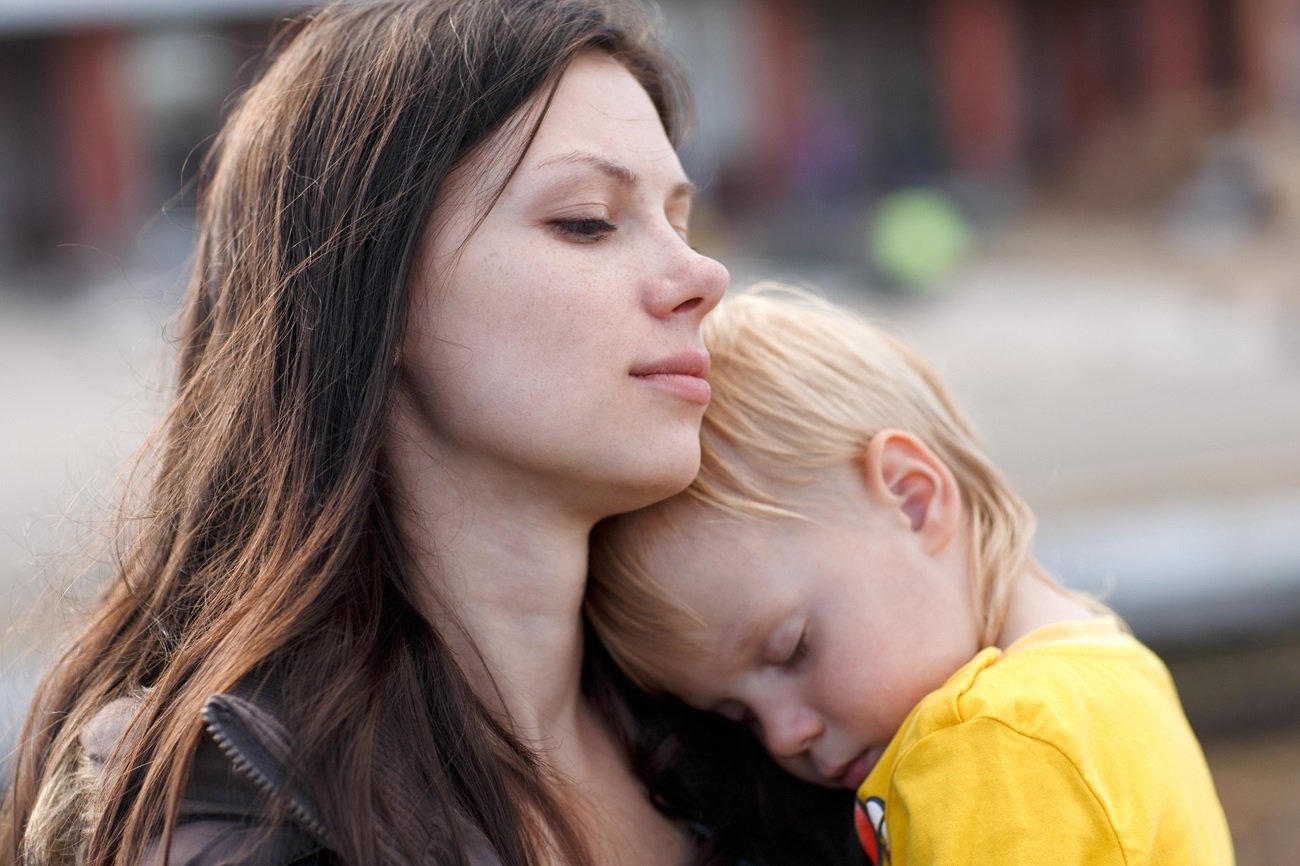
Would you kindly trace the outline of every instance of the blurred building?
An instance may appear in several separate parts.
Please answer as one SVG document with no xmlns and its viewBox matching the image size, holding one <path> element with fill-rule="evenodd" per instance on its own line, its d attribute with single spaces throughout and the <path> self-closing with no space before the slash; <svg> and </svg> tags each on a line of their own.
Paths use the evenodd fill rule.
<svg viewBox="0 0 1300 866">
<path fill-rule="evenodd" d="M 670 28 L 681 38 L 697 81 L 704 81 L 701 135 L 721 136 L 704 171 L 729 219 L 760 239 L 764 252 L 776 258 L 843 258 L 847 249 L 859 249 L 865 207 L 885 192 L 914 185 L 935 186 L 954 194 L 977 221 L 1014 213 L 1031 194 L 1062 195 L 1087 206 L 1125 210 L 1163 205 L 1201 168 L 1215 141 L 1246 124 L 1274 123 L 1300 134 L 1300 2 L 1296 0 L 924 0 L 902 3 L 885 0 L 728 0 L 698 12 L 687 2 L 668 5 L 679 18 L 695 15 L 694 26 Z"/>
<path fill-rule="evenodd" d="M 222 103 L 248 73 L 249 61 L 264 48 L 276 17 L 295 5 L 279 0 L 0 0 L 0 272 L 18 277 L 5 283 L 42 289 L 76 284 L 85 274 L 79 247 L 91 249 L 128 268 L 137 263 L 141 227 L 166 209 L 185 222 L 183 190 L 208 139 L 218 126 Z"/>
<path fill-rule="evenodd" d="M 1028 194 L 1045 189 L 1096 205 L 1129 208 L 1164 202 L 1199 169 L 1207 143 L 1223 131 L 1263 117 L 1300 129 L 1300 0 L 662 0 L 670 36 L 689 65 L 698 94 L 700 124 L 687 166 L 704 183 L 715 222 L 763 256 L 854 266 L 870 202 L 893 189 L 921 184 L 950 191 L 977 222 L 1016 212 Z M 39 285 L 77 279 L 80 246 L 100 251 L 127 267 L 154 254 L 140 227 L 159 218 L 184 223 L 187 204 L 182 191 L 219 119 L 223 101 L 247 79 L 278 18 L 299 4 L 284 0 L 0 0 L 0 272 L 28 277 L 7 282 Z"/>
</svg>

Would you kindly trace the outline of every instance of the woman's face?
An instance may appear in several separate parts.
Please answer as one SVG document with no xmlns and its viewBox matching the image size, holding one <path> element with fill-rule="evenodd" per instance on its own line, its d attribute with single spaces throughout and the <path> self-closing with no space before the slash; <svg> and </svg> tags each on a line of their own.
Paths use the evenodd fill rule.
<svg viewBox="0 0 1300 866">
<path fill-rule="evenodd" d="M 404 353 L 404 380 L 431 455 L 467 484 L 487 484 L 501 493 L 563 498 L 598 517 L 651 502 L 684 488 L 697 472 L 699 423 L 708 399 L 707 364 L 698 325 L 723 294 L 729 278 L 721 264 L 692 250 L 686 238 L 693 192 L 650 99 L 626 68 L 599 52 L 581 54 L 564 73 L 535 137 L 506 188 L 479 225 L 483 202 L 510 163 L 511 148 L 493 143 L 454 171 L 437 203 L 413 294 L 415 312 Z"/>
</svg>

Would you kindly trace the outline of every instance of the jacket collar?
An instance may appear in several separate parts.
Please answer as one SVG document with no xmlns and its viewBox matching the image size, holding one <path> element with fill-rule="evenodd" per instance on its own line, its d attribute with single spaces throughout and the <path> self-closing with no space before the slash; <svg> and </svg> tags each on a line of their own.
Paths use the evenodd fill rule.
<svg viewBox="0 0 1300 866">
<path fill-rule="evenodd" d="M 292 739 L 281 720 L 266 709 L 250 700 L 235 694 L 217 694 L 209 698 L 201 711 L 205 728 L 235 772 L 252 784 L 262 795 L 282 795 L 293 820 L 325 846 L 332 849 L 330 836 L 319 808 L 302 786 L 291 784 L 288 767 L 292 766 Z"/>
</svg>

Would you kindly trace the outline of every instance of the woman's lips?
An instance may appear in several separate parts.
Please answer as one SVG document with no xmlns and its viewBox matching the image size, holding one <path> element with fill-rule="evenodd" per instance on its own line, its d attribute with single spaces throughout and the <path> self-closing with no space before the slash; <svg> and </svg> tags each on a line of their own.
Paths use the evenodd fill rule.
<svg viewBox="0 0 1300 866">
<path fill-rule="evenodd" d="M 654 373 L 637 375 L 640 379 L 668 391 L 689 402 L 706 405 L 711 401 L 711 388 L 707 380 L 693 376 L 681 374 Z"/>
<path fill-rule="evenodd" d="M 701 405 L 707 405 L 711 398 L 711 388 L 706 378 L 709 367 L 709 355 L 701 351 L 686 351 L 634 367 L 630 372 L 632 376 L 669 392 L 684 400 Z"/>
</svg>

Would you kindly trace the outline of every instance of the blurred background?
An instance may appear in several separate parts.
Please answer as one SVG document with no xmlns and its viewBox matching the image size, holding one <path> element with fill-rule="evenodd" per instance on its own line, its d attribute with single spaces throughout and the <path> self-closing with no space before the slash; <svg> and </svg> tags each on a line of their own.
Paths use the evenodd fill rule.
<svg viewBox="0 0 1300 866">
<path fill-rule="evenodd" d="M 769 276 L 814 287 L 881 320 L 928 353 L 971 411 L 997 459 L 1040 515 L 1039 557 L 1069 584 L 1103 595 L 1170 664 L 1217 778 L 1243 865 L 1295 863 L 1300 844 L 1300 293 L 1300 0 L 665 0 L 661 6 L 670 39 L 695 84 L 698 122 L 682 158 L 704 191 L 693 230 L 695 243 L 730 266 L 737 284 Z M 101 574 L 121 472 L 166 403 L 169 351 L 166 333 L 183 285 L 194 209 L 188 183 L 231 95 L 247 82 L 275 25 L 297 7 L 277 0 L 0 0 L 0 599 L 0 719 L 15 719 L 38 673 Z"/>
</svg>

